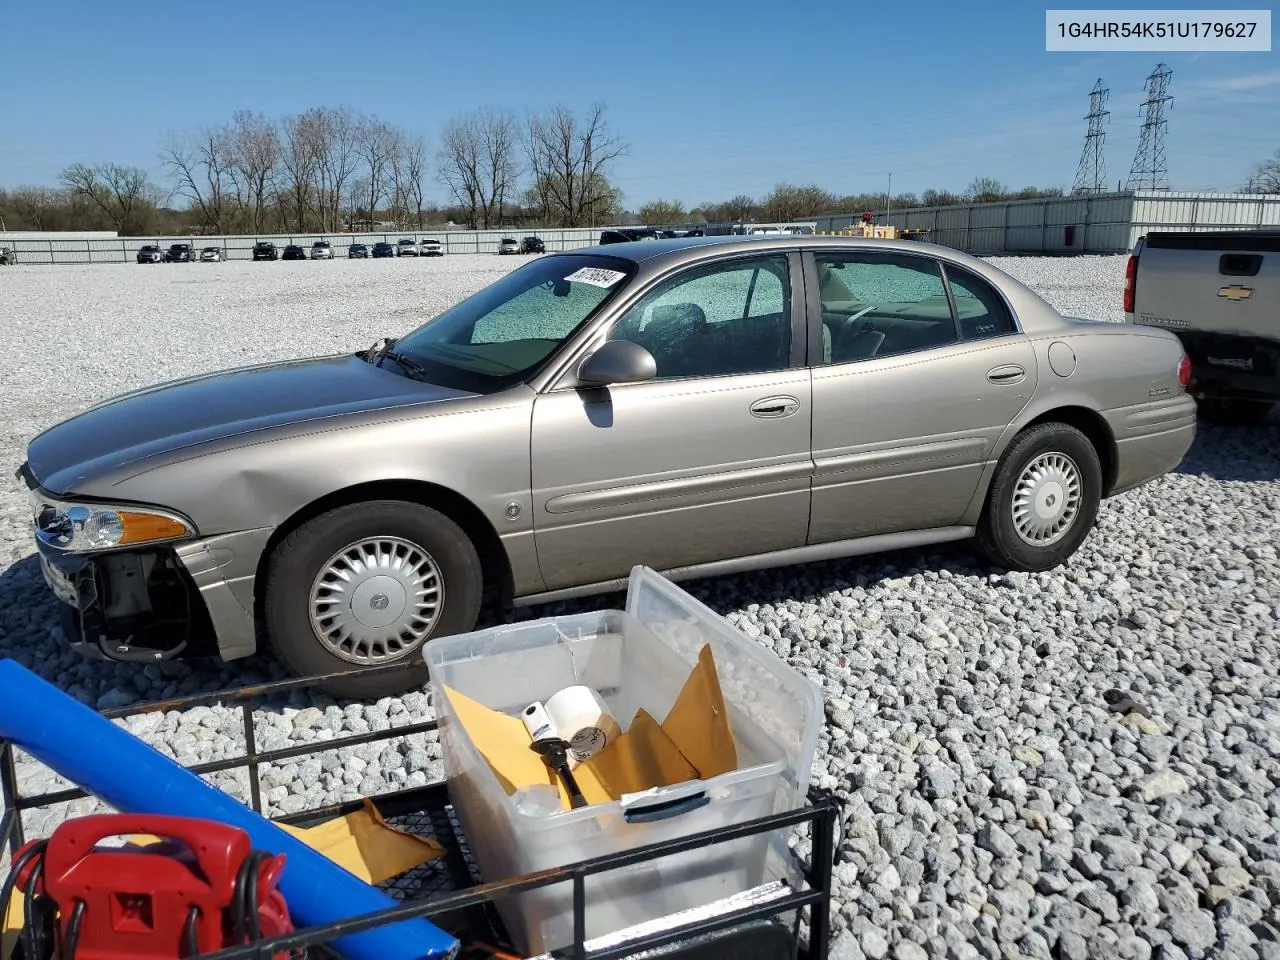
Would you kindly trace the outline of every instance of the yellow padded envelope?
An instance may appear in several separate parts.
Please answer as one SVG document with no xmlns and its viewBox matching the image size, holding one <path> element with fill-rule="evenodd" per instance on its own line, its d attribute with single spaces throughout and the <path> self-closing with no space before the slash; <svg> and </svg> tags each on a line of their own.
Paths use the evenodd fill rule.
<svg viewBox="0 0 1280 960">
<path fill-rule="evenodd" d="M 640 709 L 625 732 L 599 753 L 574 767 L 573 776 L 588 804 L 615 801 L 623 795 L 696 779 L 707 779 L 738 768 L 736 748 L 710 646 L 706 644 L 665 721 L 660 724 L 644 709 Z M 521 719 L 491 709 L 451 687 L 441 685 L 459 722 L 508 795 L 540 783 L 557 787 L 564 810 L 572 809 L 566 788 L 531 747 L 531 738 Z"/>
</svg>

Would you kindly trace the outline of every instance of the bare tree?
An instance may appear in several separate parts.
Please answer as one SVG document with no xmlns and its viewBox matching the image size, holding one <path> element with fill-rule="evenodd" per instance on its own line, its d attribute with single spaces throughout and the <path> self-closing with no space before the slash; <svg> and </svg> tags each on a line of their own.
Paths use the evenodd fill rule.
<svg viewBox="0 0 1280 960">
<path fill-rule="evenodd" d="M 405 169 L 405 184 L 407 188 L 406 198 L 412 200 L 415 211 L 417 229 L 423 229 L 423 218 L 427 147 L 425 139 L 421 136 L 416 136 L 403 143 L 403 158 Z"/>
<path fill-rule="evenodd" d="M 258 233 L 264 229 L 266 212 L 274 180 L 280 165 L 281 144 L 275 126 L 263 115 L 241 110 L 234 114 L 231 132 L 231 147 L 233 174 L 237 182 L 237 196 L 253 232 Z"/>
<path fill-rule="evenodd" d="M 445 128 L 438 157 L 438 177 L 465 210 L 471 227 L 488 227 L 501 218 L 507 197 L 514 194 L 519 171 L 516 153 L 518 142 L 515 120 L 507 113 L 485 109 L 451 119 Z"/>
<path fill-rule="evenodd" d="M 287 116 L 282 123 L 280 161 L 285 176 L 279 193 L 288 196 L 296 221 L 296 228 L 300 233 L 306 229 L 306 213 L 312 205 L 314 184 L 318 167 L 317 146 L 320 134 L 313 110 L 299 116 Z M 282 220 L 287 224 L 287 216 L 282 215 Z"/>
<path fill-rule="evenodd" d="M 638 214 L 642 223 L 646 225 L 658 225 L 679 223 L 684 221 L 688 215 L 682 203 L 678 201 L 669 201 L 661 199 L 647 202 L 639 209 Z"/>
<path fill-rule="evenodd" d="M 1005 198 L 1008 192 L 1006 187 L 995 177 L 975 177 L 970 183 L 965 194 L 970 202 L 988 202 L 997 201 Z"/>
<path fill-rule="evenodd" d="M 64 217 L 66 208 L 70 206 L 70 194 L 66 191 L 45 187 L 20 186 L 8 194 L 6 206 L 21 218 L 21 222 L 36 230 L 45 230 L 58 229 L 57 225 Z"/>
<path fill-rule="evenodd" d="M 140 168 L 102 162 L 94 167 L 76 163 L 62 172 L 61 179 L 74 194 L 88 200 L 107 216 L 119 232 L 128 235 L 140 232 L 147 224 L 147 218 L 154 206 L 154 187 L 145 171 Z"/>
<path fill-rule="evenodd" d="M 1272 158 L 1257 165 L 1252 171 L 1249 182 L 1245 188 L 1248 192 L 1266 194 L 1280 194 L 1280 150 L 1278 150 Z"/>
<path fill-rule="evenodd" d="M 314 143 L 321 224 L 321 231 L 336 230 L 341 219 L 341 208 L 347 183 L 355 173 L 358 164 L 357 145 L 359 137 L 360 119 L 348 108 L 320 108 L 310 112 L 315 116 L 314 130 L 317 136 Z"/>
<path fill-rule="evenodd" d="M 236 194 L 234 178 L 231 134 L 224 128 L 209 128 L 193 136 L 187 137 L 170 136 L 169 144 L 161 153 L 161 161 L 174 177 L 177 194 L 187 199 L 200 213 L 203 228 L 211 234 L 226 233 Z"/>
<path fill-rule="evenodd" d="M 595 104 L 581 120 L 564 106 L 556 106 L 544 115 L 530 117 L 523 144 L 539 202 L 549 217 L 563 226 L 578 226 L 592 224 L 619 198 L 608 179 L 609 164 L 626 152 L 626 144 L 608 130 L 604 104 Z"/>
<path fill-rule="evenodd" d="M 374 118 L 362 118 L 357 128 L 355 152 L 364 165 L 362 204 L 367 201 L 368 217 L 374 219 L 380 202 L 387 197 L 388 180 L 392 178 L 397 137 L 396 131 L 388 125 Z"/>
<path fill-rule="evenodd" d="M 482 178 L 480 170 L 480 148 L 478 131 L 472 117 L 452 118 L 444 129 L 437 161 L 438 176 L 442 184 L 448 188 L 453 197 L 467 212 L 468 226 L 475 230 L 479 221 L 480 193 Z"/>
</svg>

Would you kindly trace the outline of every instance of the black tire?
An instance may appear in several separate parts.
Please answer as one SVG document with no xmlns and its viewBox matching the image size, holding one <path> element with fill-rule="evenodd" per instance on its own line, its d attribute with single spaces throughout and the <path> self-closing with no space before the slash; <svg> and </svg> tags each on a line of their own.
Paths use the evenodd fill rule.
<svg viewBox="0 0 1280 960">
<path fill-rule="evenodd" d="M 1237 426 L 1250 425 L 1266 417 L 1274 406 L 1274 402 L 1248 399 L 1225 398 L 1205 399 L 1197 400 L 1198 414 L 1208 422 L 1224 425 Z"/>
<path fill-rule="evenodd" d="M 1002 567 L 1029 572 L 1043 571 L 1059 566 L 1077 550 L 1092 530 L 1101 498 L 1102 478 L 1100 458 L 1091 441 L 1078 429 L 1064 423 L 1052 422 L 1028 428 L 1014 438 L 998 463 L 979 522 L 975 539 L 978 550 L 991 562 Z M 1013 515 L 1014 496 L 1023 472 L 1036 460 L 1050 454 L 1065 456 L 1074 466 L 1081 490 L 1076 512 L 1062 531 L 1054 531 L 1048 542 L 1041 544 L 1030 542 L 1019 531 Z M 1050 488 L 1045 494 L 1051 498 L 1062 494 Z"/>
<path fill-rule="evenodd" d="M 481 562 L 474 546 L 458 525 L 437 510 L 405 501 L 383 500 L 342 506 L 306 522 L 283 539 L 272 553 L 264 594 L 264 611 L 270 644 L 287 666 L 301 677 L 357 669 L 362 665 L 345 659 L 325 647 L 311 622 L 309 607 L 313 581 L 330 558 L 347 546 L 369 538 L 394 537 L 408 541 L 423 550 L 437 566 L 444 593 L 444 602 L 426 638 L 415 648 L 384 662 L 415 662 L 419 664 L 373 677 L 354 677 L 318 684 L 334 696 L 364 699 L 396 695 L 427 683 L 427 668 L 422 662 L 422 647 L 434 638 L 473 630 L 480 608 L 483 585 Z"/>
</svg>

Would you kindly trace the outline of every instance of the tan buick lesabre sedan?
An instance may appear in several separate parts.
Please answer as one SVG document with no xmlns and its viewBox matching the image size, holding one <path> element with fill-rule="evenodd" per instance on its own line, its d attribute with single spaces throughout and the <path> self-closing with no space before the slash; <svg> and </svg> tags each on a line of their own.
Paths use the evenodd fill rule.
<svg viewBox="0 0 1280 960">
<path fill-rule="evenodd" d="M 613 244 L 544 256 L 517 269 L 406 335 L 356 353 L 247 367 L 165 383 L 105 402 L 36 436 L 20 472 L 30 490 L 37 547 L 73 644 L 99 657 L 148 661 L 208 652 L 229 660 L 252 655 L 262 637 L 300 674 L 357 671 L 328 685 L 338 695 L 378 696 L 424 682 L 420 647 L 431 638 L 472 629 L 485 593 L 516 605 L 619 588 L 633 565 L 642 563 L 679 579 L 972 538 L 985 557 L 1005 568 L 1042 571 L 1063 563 L 1090 533 L 1101 500 L 1155 479 L 1178 465 L 1195 437 L 1195 405 L 1184 389 L 1190 368 L 1176 335 L 1159 329 L 1064 318 L 1031 290 L 980 259 L 929 244 L 850 237 L 692 238 Z M 408 659 L 417 666 L 364 674 L 366 668 Z"/>
</svg>

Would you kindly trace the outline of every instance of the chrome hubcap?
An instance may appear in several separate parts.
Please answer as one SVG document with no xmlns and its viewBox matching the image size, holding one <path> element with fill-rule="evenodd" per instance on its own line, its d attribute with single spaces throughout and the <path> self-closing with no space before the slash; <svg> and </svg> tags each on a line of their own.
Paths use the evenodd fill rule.
<svg viewBox="0 0 1280 960">
<path fill-rule="evenodd" d="M 1023 541 L 1034 546 L 1046 546 L 1060 540 L 1071 528 L 1080 509 L 1082 484 L 1079 469 L 1073 460 L 1064 454 L 1054 452 L 1040 455 L 1028 464 L 1019 477 L 1014 489 L 1011 511 L 1015 529 Z"/>
<path fill-rule="evenodd" d="M 421 645 L 436 625 L 444 602 L 444 583 L 439 569 L 432 557 L 418 545 L 404 539 L 387 537 L 356 541 L 334 554 L 322 567 L 312 584 L 309 606 L 312 628 L 327 650 L 345 661 L 359 665 L 372 665 L 401 659 Z"/>
</svg>

